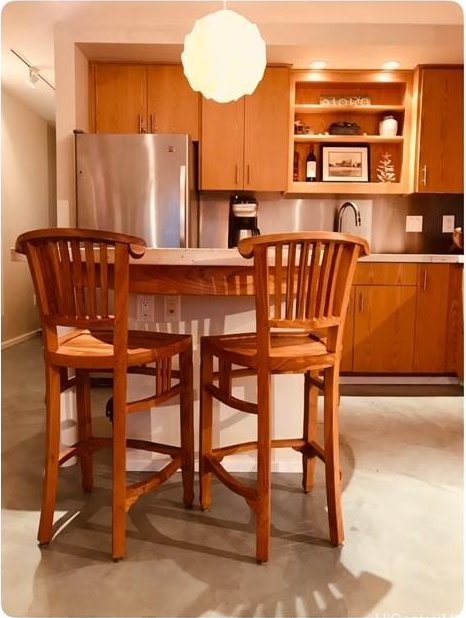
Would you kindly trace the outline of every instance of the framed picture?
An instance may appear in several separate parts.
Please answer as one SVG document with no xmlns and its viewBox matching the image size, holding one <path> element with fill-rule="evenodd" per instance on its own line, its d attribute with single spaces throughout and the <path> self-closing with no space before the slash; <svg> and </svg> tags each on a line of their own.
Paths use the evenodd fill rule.
<svg viewBox="0 0 466 618">
<path fill-rule="evenodd" d="M 369 146 L 322 146 L 322 181 L 333 182 L 369 182 Z"/>
</svg>

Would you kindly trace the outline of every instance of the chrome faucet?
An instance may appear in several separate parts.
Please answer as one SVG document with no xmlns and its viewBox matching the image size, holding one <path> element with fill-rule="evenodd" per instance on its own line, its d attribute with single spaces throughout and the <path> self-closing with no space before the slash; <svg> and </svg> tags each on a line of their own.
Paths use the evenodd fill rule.
<svg viewBox="0 0 466 618">
<path fill-rule="evenodd" d="M 338 212 L 338 216 L 337 231 L 341 233 L 342 221 L 344 213 L 347 208 L 351 208 L 353 210 L 355 217 L 355 222 L 356 226 L 361 226 L 361 215 L 358 206 L 352 202 L 347 201 L 339 208 Z"/>
</svg>

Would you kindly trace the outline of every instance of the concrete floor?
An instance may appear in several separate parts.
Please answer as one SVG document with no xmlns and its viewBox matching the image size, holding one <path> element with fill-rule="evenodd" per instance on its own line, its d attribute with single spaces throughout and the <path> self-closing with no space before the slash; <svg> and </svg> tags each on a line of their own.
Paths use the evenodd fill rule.
<svg viewBox="0 0 466 618">
<path fill-rule="evenodd" d="M 77 467 L 62 469 L 57 517 L 63 525 L 50 547 L 40 550 L 36 543 L 41 486 L 44 406 L 40 343 L 37 338 L 2 352 L 2 607 L 5 614 L 17 616 L 289 616 L 392 616 L 448 615 L 460 613 L 463 600 L 463 399 L 454 390 L 438 388 L 435 396 L 343 396 L 341 400 L 341 432 L 346 542 L 340 550 L 329 546 L 321 464 L 315 491 L 307 496 L 300 492 L 300 475 L 274 475 L 272 559 L 267 565 L 259 566 L 254 563 L 254 522 L 244 501 L 221 486 L 216 484 L 212 511 L 186 510 L 180 505 L 181 494 L 179 478 L 140 500 L 129 514 L 128 557 L 118 564 L 110 560 L 110 473 L 108 453 L 98 453 L 95 491 L 88 497 L 81 493 Z M 108 422 L 99 416 L 97 426 Z"/>
</svg>

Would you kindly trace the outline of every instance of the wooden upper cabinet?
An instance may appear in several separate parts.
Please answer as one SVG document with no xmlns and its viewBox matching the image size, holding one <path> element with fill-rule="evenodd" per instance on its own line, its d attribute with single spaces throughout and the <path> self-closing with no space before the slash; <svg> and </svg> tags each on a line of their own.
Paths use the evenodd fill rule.
<svg viewBox="0 0 466 618">
<path fill-rule="evenodd" d="M 183 72 L 182 65 L 149 65 L 147 71 L 147 98 L 148 120 L 148 133 L 176 133 L 189 134 L 194 141 L 199 139 L 199 94 L 193 91 Z"/>
<path fill-rule="evenodd" d="M 415 183 L 415 191 L 422 192 L 463 193 L 463 149 L 464 145 L 463 134 L 463 69 L 458 67 L 421 67 L 417 75 L 419 92 L 417 147 L 417 165 Z"/>
<path fill-rule="evenodd" d="M 287 186 L 287 175 L 289 132 L 289 105 L 290 71 L 287 67 L 273 67 L 266 70 L 265 76 L 258 86 L 253 96 L 246 98 L 245 109 L 244 189 L 262 191 L 285 191 Z"/>
<path fill-rule="evenodd" d="M 95 133 L 188 133 L 194 141 L 199 138 L 199 95 L 193 91 L 183 73 L 181 65 L 152 65 L 125 63 L 95 63 L 91 65 L 90 104 L 90 126 Z"/>
<path fill-rule="evenodd" d="M 98 64 L 92 65 L 91 76 L 91 125 L 94 133 L 134 133 L 145 132 L 146 127 L 147 105 L 146 95 L 147 87 L 147 77 L 146 66 L 140 65 L 113 63 Z"/>
<path fill-rule="evenodd" d="M 201 133 L 201 188 L 215 190 L 242 189 L 243 185 L 244 141 L 244 97 L 238 101 L 223 104 L 202 98 Z"/>
<path fill-rule="evenodd" d="M 221 104 L 202 98 L 201 166 L 201 188 L 205 190 L 230 190 L 285 191 L 287 182 L 290 68 L 285 67 L 269 67 L 254 93 L 233 103 Z"/>
<path fill-rule="evenodd" d="M 413 71 L 345 70 L 327 70 L 319 71 L 298 69 L 292 71 L 290 96 L 291 106 L 288 175 L 288 193 L 306 194 L 404 194 L 411 188 L 412 166 L 411 150 Z M 327 155 L 331 148 L 344 146 L 368 148 L 367 174 L 344 179 L 331 173 Z M 387 153 L 393 166 L 394 180 L 390 182 L 379 182 L 379 166 Z M 312 149 L 317 160 L 317 182 L 306 182 L 306 160 Z M 380 135 L 380 122 L 385 115 L 393 115 L 397 122 L 396 135 Z M 348 128 L 338 128 L 338 123 L 354 123 L 356 133 L 347 133 Z"/>
</svg>

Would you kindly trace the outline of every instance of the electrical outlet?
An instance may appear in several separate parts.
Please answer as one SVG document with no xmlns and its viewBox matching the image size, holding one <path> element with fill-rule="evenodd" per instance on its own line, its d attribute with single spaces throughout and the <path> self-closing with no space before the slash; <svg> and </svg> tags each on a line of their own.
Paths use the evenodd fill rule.
<svg viewBox="0 0 466 618">
<path fill-rule="evenodd" d="M 420 216 L 407 216 L 406 219 L 406 232 L 422 232 L 423 226 L 423 216 L 418 215 Z"/>
<path fill-rule="evenodd" d="M 453 215 L 443 215 L 442 220 L 442 233 L 451 233 L 454 231 L 455 225 L 455 216 Z"/>
<path fill-rule="evenodd" d="M 147 321 L 154 321 L 154 298 L 149 295 L 137 295 L 137 319 Z"/>
<path fill-rule="evenodd" d="M 164 296 L 163 302 L 164 314 L 164 321 L 175 321 L 179 322 L 181 319 L 181 297 L 179 296 L 169 295 L 171 296 Z"/>
</svg>

